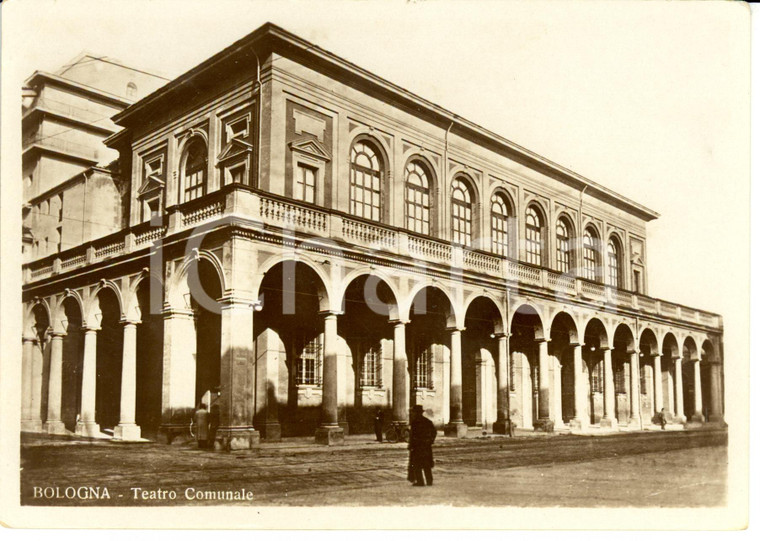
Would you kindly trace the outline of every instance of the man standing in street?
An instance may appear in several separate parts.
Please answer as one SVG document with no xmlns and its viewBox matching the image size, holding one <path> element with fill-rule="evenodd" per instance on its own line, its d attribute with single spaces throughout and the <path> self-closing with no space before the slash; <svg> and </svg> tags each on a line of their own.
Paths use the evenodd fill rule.
<svg viewBox="0 0 760 541">
<path fill-rule="evenodd" d="M 382 443 L 383 439 L 384 418 L 384 414 L 381 408 L 377 408 L 374 421 L 374 429 L 377 441 Z"/>
<path fill-rule="evenodd" d="M 205 449 L 207 445 L 209 425 L 209 415 L 205 403 L 201 403 L 195 413 L 193 421 L 194 421 L 197 444 L 199 449 Z"/>
<path fill-rule="evenodd" d="M 433 460 L 432 445 L 436 437 L 436 429 L 432 422 L 423 415 L 423 407 L 420 405 L 414 405 L 412 412 L 411 431 L 409 440 L 410 462 L 410 467 L 412 471 L 413 486 L 425 486 L 425 479 L 428 486 L 433 484 L 433 478 L 432 474 Z M 425 476 L 423 481 L 423 471 Z"/>
</svg>

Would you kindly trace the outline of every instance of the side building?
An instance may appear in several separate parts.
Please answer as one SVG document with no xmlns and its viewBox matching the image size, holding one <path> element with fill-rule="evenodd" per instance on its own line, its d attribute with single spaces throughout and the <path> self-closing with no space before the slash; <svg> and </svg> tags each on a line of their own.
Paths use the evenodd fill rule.
<svg viewBox="0 0 760 541">
<path fill-rule="evenodd" d="M 33 257 L 24 267 L 23 429 L 131 439 L 146 437 L 168 442 L 188 439 L 191 414 L 200 402 L 219 406 L 221 424 L 216 443 L 222 449 L 246 448 L 292 435 L 314 435 L 317 443 L 340 443 L 344 434 L 370 431 L 374 411 L 386 408 L 393 422 L 406 423 L 410 407 L 419 403 L 448 435 L 463 436 L 470 427 L 504 433 L 508 426 L 544 430 L 640 429 L 651 424 L 663 407 L 670 423 L 723 423 L 722 317 L 648 296 L 646 224 L 658 214 L 396 86 L 269 23 L 112 117 L 121 130 L 105 139 L 124 175 L 123 228 L 55 253 Z"/>
</svg>

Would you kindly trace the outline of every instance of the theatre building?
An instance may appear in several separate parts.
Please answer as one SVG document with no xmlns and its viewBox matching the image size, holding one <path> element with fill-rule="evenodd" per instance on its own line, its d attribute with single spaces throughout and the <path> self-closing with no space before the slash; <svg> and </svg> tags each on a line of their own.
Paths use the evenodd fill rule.
<svg viewBox="0 0 760 541">
<path fill-rule="evenodd" d="M 503 434 L 509 421 L 520 429 L 590 431 L 647 429 L 663 408 L 670 425 L 723 422 L 722 318 L 715 314 L 648 296 L 646 224 L 659 215 L 641 205 L 478 126 L 269 23 L 199 65 L 116 113 L 111 120 L 118 127 L 104 142 L 118 158 L 96 172 L 107 179 L 87 192 L 93 205 L 82 221 L 97 232 L 74 244 L 30 252 L 24 267 L 24 310 L 22 430 L 130 440 L 188 441 L 193 410 L 202 402 L 219 407 L 218 449 L 240 449 L 290 436 L 312 435 L 318 443 L 340 444 L 345 434 L 369 432 L 378 407 L 391 422 L 407 422 L 409 409 L 417 403 L 446 435 L 463 437 L 469 428 Z"/>
</svg>

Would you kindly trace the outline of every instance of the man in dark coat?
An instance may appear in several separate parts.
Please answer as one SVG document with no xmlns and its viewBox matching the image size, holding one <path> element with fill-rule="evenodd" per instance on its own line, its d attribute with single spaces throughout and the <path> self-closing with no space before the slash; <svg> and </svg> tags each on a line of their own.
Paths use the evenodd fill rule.
<svg viewBox="0 0 760 541">
<path fill-rule="evenodd" d="M 433 485 L 433 478 L 432 474 L 433 460 L 432 445 L 436 437 L 436 429 L 432 422 L 423 415 L 423 409 L 421 405 L 415 405 L 412 411 L 411 431 L 409 440 L 410 460 L 410 467 L 414 486 L 425 486 L 425 482 L 423 479 L 423 472 L 428 485 Z"/>
<path fill-rule="evenodd" d="M 374 429 L 377 441 L 382 443 L 383 439 L 384 415 L 382 409 L 378 408 L 376 411 L 374 422 Z"/>
</svg>

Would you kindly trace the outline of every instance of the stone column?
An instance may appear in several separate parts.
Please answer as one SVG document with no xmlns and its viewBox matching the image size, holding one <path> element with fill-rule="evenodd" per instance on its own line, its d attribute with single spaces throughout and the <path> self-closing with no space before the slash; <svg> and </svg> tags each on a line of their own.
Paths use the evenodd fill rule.
<svg viewBox="0 0 760 541">
<path fill-rule="evenodd" d="M 394 327 L 393 350 L 393 390 L 392 401 L 393 421 L 399 423 L 408 424 L 408 395 L 406 391 L 407 387 L 408 360 L 407 359 L 405 337 L 405 322 L 400 321 L 393 322 Z"/>
<path fill-rule="evenodd" d="M 317 444 L 331 445 L 342 444 L 344 440 L 344 430 L 338 425 L 338 387 L 337 316 L 335 312 L 323 312 L 324 322 L 324 354 L 322 392 L 321 423 L 315 434 L 315 440 Z"/>
<path fill-rule="evenodd" d="M 539 416 L 538 420 L 534 422 L 534 429 L 536 430 L 549 432 L 553 431 L 553 424 L 550 411 L 552 394 L 550 385 L 549 368 L 548 341 L 544 339 L 538 339 L 538 355 L 539 377 Z"/>
<path fill-rule="evenodd" d="M 673 358 L 675 373 L 675 417 L 676 422 L 684 422 L 685 420 L 683 404 L 683 389 L 682 366 L 682 361 L 680 357 Z"/>
<path fill-rule="evenodd" d="M 449 401 L 450 407 L 449 423 L 446 426 L 444 432 L 446 436 L 450 436 L 461 438 L 465 437 L 467 432 L 467 425 L 464 424 L 462 414 L 462 378 L 461 335 L 462 329 L 453 328 L 449 329 L 450 335 L 450 397 Z"/>
<path fill-rule="evenodd" d="M 629 426 L 637 425 L 641 429 L 641 417 L 640 374 L 639 351 L 633 351 L 630 355 L 630 417 L 628 423 Z"/>
<path fill-rule="evenodd" d="M 21 431 L 33 431 L 34 427 L 32 421 L 33 418 L 32 413 L 33 366 L 34 349 L 37 340 L 33 337 L 24 336 L 22 339 L 22 400 Z"/>
<path fill-rule="evenodd" d="M 663 408 L 663 396 L 662 381 L 661 360 L 661 356 L 657 354 L 652 355 L 653 361 L 653 376 L 654 398 L 654 411 L 655 415 L 659 414 Z"/>
<path fill-rule="evenodd" d="M 135 422 L 137 383 L 136 361 L 137 339 L 137 324 L 140 322 L 124 320 L 121 386 L 120 409 L 120 418 L 119 423 L 114 430 L 114 439 L 128 441 L 141 440 L 141 429 Z"/>
<path fill-rule="evenodd" d="M 612 364 L 612 348 L 607 347 L 602 349 L 604 357 L 603 359 L 604 375 L 604 415 L 600 422 L 601 427 L 617 428 L 618 422 L 615 413 L 615 393 L 614 378 Z"/>
<path fill-rule="evenodd" d="M 254 365 L 253 360 L 253 325 L 254 303 L 245 299 L 226 298 L 221 301 L 221 341 L 220 394 L 217 403 L 220 415 L 219 424 L 214 444 L 215 448 L 225 451 L 254 448 L 260 443 L 260 434 L 253 426 L 254 399 L 253 386 Z"/>
<path fill-rule="evenodd" d="M 510 386 L 509 375 L 507 334 L 499 334 L 496 336 L 498 343 L 497 374 L 497 417 L 493 427 L 493 432 L 499 434 L 509 434 L 508 417 L 508 395 Z"/>
<path fill-rule="evenodd" d="M 67 432 L 61 418 L 62 396 L 62 344 L 65 333 L 61 332 L 53 332 L 51 335 L 51 344 L 49 382 L 48 393 L 48 406 L 47 419 L 45 423 L 45 431 L 51 434 L 66 434 Z"/>
<path fill-rule="evenodd" d="M 195 409 L 196 361 L 196 334 L 193 311 L 187 310 L 177 310 L 169 309 L 164 311 L 164 339 L 163 362 L 162 403 L 162 422 L 159 431 L 159 440 L 165 443 L 183 443 L 191 438 L 189 427 Z"/>
<path fill-rule="evenodd" d="M 82 371 L 81 404 L 80 409 L 80 414 L 75 431 L 77 435 L 88 437 L 96 437 L 100 435 L 100 428 L 95 420 L 96 408 L 97 353 L 97 334 L 98 328 L 90 327 L 84 327 L 82 330 L 84 334 L 84 345 Z"/>
<path fill-rule="evenodd" d="M 703 423 L 705 419 L 702 412 L 703 408 L 702 397 L 700 363 L 702 363 L 698 357 L 694 362 L 694 412 L 690 420 L 691 422 L 698 423 Z"/>
<path fill-rule="evenodd" d="M 724 424 L 722 402 L 722 396 L 721 373 L 720 374 L 721 365 L 716 362 L 710 363 L 710 387 L 711 385 L 710 399 L 709 422 Z"/>
<path fill-rule="evenodd" d="M 589 423 L 588 414 L 586 410 L 586 400 L 585 383 L 583 373 L 582 344 L 570 344 L 573 348 L 573 364 L 574 386 L 574 416 L 570 423 L 571 427 L 577 429 L 586 429 Z"/>
</svg>

